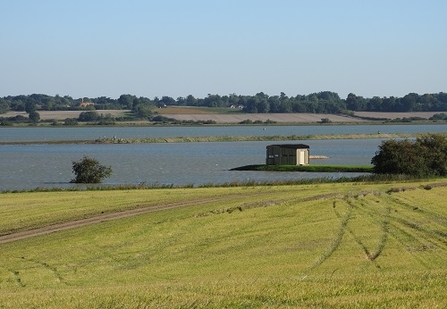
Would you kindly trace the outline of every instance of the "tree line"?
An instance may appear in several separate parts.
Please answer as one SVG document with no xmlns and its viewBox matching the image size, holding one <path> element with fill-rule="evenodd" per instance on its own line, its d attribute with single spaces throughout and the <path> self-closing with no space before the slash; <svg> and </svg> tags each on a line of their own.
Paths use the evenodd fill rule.
<svg viewBox="0 0 447 309">
<path fill-rule="evenodd" d="M 239 95 L 235 94 L 225 95 L 209 94 L 203 98 L 197 98 L 191 95 L 175 99 L 169 96 L 157 97 L 151 99 L 128 94 L 124 94 L 116 99 L 103 96 L 95 98 L 84 97 L 75 99 L 69 96 L 52 96 L 41 94 L 6 96 L 0 98 L 0 114 L 9 111 L 25 111 L 29 113 L 38 110 L 66 110 L 99 109 L 105 110 L 118 109 L 132 110 L 141 117 L 147 116 L 154 107 L 183 106 L 237 108 L 247 113 L 317 113 L 342 114 L 351 111 L 398 112 L 443 111 L 447 111 L 447 93 L 442 92 L 438 93 L 420 95 L 416 93 L 410 93 L 402 97 L 378 97 L 366 98 L 350 93 L 345 99 L 341 99 L 337 93 L 328 91 L 324 91 L 305 95 L 288 96 L 282 92 L 278 95 L 268 95 L 262 92 L 252 95 Z"/>
</svg>

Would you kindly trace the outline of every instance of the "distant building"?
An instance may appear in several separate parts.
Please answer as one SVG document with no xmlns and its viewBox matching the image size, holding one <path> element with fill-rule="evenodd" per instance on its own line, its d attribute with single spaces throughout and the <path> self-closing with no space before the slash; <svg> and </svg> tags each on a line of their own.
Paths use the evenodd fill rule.
<svg viewBox="0 0 447 309">
<path fill-rule="evenodd" d="M 81 98 L 81 101 L 79 105 L 81 108 L 86 108 L 86 107 L 94 105 L 94 103 L 86 101 L 85 103 L 83 98 Z"/>
<path fill-rule="evenodd" d="M 309 165 L 309 146 L 302 144 L 276 144 L 274 145 L 270 145 L 266 147 L 266 165 Z"/>
</svg>

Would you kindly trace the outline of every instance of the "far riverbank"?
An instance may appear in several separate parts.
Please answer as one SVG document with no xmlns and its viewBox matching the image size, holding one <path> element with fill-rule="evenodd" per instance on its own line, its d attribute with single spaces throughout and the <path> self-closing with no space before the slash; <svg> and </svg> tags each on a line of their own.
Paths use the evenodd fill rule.
<svg viewBox="0 0 447 309">
<path fill-rule="evenodd" d="M 232 142 L 255 141 L 290 141 L 321 140 L 338 140 L 361 139 L 389 139 L 414 138 L 425 135 L 424 133 L 406 134 L 385 134 L 378 133 L 374 134 L 359 134 L 311 135 L 300 135 L 278 136 L 214 136 L 192 137 L 177 137 L 155 138 L 131 138 L 105 137 L 92 140 L 65 140 L 39 141 L 16 141 L 4 142 L 0 141 L 0 145 L 21 145 L 54 144 L 129 144 L 162 143 L 182 143 L 213 142 Z M 447 136 L 447 133 L 438 133 L 446 136 Z"/>
</svg>

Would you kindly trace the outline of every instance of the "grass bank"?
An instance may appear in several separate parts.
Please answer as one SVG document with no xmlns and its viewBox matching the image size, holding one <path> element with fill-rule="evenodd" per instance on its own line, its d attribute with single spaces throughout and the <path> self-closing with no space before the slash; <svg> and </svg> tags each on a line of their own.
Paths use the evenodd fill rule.
<svg viewBox="0 0 447 309">
<path fill-rule="evenodd" d="M 79 192 L 41 192 L 2 194 L 0 209 L 1 222 L 12 222 L 3 233 L 99 215 L 103 212 L 125 213 L 129 209 L 164 206 L 154 211 L 0 244 L 0 308 L 264 308 L 391 308 L 434 308 L 447 306 L 445 288 L 447 273 L 447 209 L 444 202 L 447 191 L 447 183 L 437 180 L 367 183 L 338 183 L 280 186 L 249 186 L 243 187 L 134 190 Z"/>
<path fill-rule="evenodd" d="M 30 141 L 18 142 L 14 141 L 10 142 L 0 142 L 0 145 L 27 144 L 123 144 L 146 143 L 176 143 L 199 142 L 231 142 L 254 141 L 294 141 L 317 140 L 356 139 L 381 139 L 404 138 L 413 138 L 422 136 L 425 134 L 339 134 L 335 135 L 294 135 L 282 136 L 278 135 L 268 136 L 214 136 L 192 137 L 177 137 L 155 138 L 122 138 L 118 137 L 110 138 L 101 138 L 93 140 L 71 140 L 49 141 Z"/>
<path fill-rule="evenodd" d="M 320 172 L 318 173 L 327 172 L 345 172 L 368 173 L 373 173 L 373 166 L 352 166 L 330 165 L 274 165 L 247 165 L 231 169 L 238 171 L 267 171 L 290 172 Z"/>
</svg>

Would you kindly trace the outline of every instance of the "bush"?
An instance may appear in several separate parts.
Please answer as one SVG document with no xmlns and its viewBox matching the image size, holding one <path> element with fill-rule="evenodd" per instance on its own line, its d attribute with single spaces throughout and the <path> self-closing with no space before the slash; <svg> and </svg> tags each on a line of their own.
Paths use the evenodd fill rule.
<svg viewBox="0 0 447 309">
<path fill-rule="evenodd" d="M 64 125 L 71 126 L 79 125 L 78 124 L 78 122 L 76 118 L 66 118 L 64 121 Z"/>
<path fill-rule="evenodd" d="M 419 177 L 436 176 L 447 176 L 447 141 L 443 135 L 437 134 L 433 134 L 418 138 L 414 142 L 407 139 L 403 140 L 391 140 L 383 141 L 371 162 L 374 166 L 374 172 L 380 174 L 405 174 Z"/>
<path fill-rule="evenodd" d="M 321 119 L 320 123 L 325 124 L 333 122 L 328 118 L 321 118 Z"/>
<path fill-rule="evenodd" d="M 29 118 L 31 121 L 37 123 L 35 122 L 39 122 L 40 118 L 40 114 L 39 113 L 35 111 L 31 111 L 29 114 Z"/>
<path fill-rule="evenodd" d="M 77 120 L 79 121 L 86 122 L 91 121 L 95 121 L 101 118 L 101 116 L 95 111 L 89 111 L 85 112 L 81 112 Z"/>
<path fill-rule="evenodd" d="M 433 116 L 428 119 L 430 120 L 435 120 L 433 121 L 442 120 L 446 121 L 447 119 L 447 114 L 445 113 L 437 113 L 439 114 L 434 114 Z"/>
<path fill-rule="evenodd" d="M 72 170 L 76 177 L 70 181 L 73 183 L 100 183 L 105 178 L 109 177 L 112 173 L 111 167 L 107 167 L 103 165 L 99 164 L 99 162 L 95 159 L 85 156 L 79 161 L 72 161 Z"/>
</svg>

